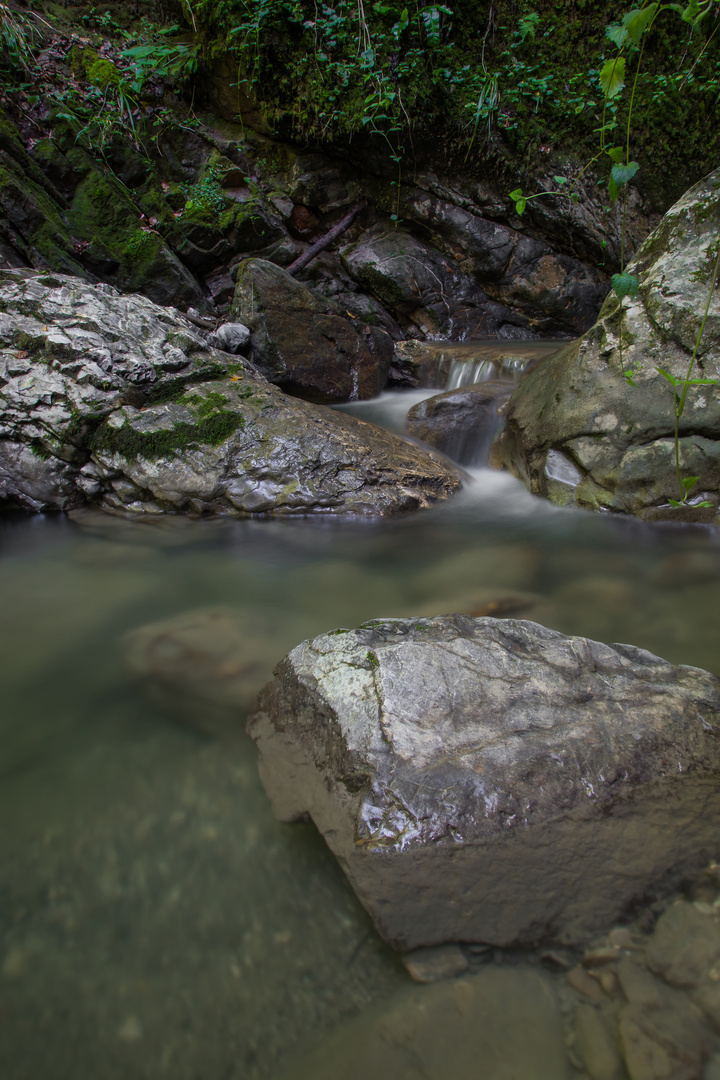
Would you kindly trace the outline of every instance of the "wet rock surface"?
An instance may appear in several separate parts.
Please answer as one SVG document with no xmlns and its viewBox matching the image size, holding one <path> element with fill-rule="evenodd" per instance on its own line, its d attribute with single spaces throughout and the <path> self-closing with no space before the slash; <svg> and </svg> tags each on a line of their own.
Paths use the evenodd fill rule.
<svg viewBox="0 0 720 1080">
<path fill-rule="evenodd" d="M 483 460 L 492 439 L 497 433 L 503 408 L 514 390 L 514 383 L 490 380 L 486 382 L 455 389 L 426 399 L 408 410 L 407 429 L 410 434 L 440 450 L 462 465 L 478 464 Z"/>
<path fill-rule="evenodd" d="M 252 360 L 265 376 L 288 392 L 315 402 L 328 403 L 371 398 L 379 394 L 385 385 L 393 353 L 393 341 L 384 330 L 349 318 L 337 304 L 319 298 L 304 284 L 294 279 L 283 269 L 266 260 L 254 259 L 239 267 L 237 287 L 231 311 L 233 317 L 246 324 L 252 332 Z"/>
<path fill-rule="evenodd" d="M 454 941 L 503 945 L 583 941 L 624 912 L 637 897 L 667 890 L 703 864 L 714 849 L 720 801 L 716 780 L 720 756 L 715 732 L 720 718 L 720 683 L 701 669 L 673 666 L 640 649 L 567 637 L 529 622 L 448 616 L 432 619 L 374 621 L 355 631 L 340 630 L 302 644 L 277 666 L 274 680 L 263 690 L 248 729 L 259 746 L 261 776 L 281 821 L 310 816 L 323 834 L 384 938 L 402 950 Z"/>
<path fill-rule="evenodd" d="M 720 494 L 720 399 L 714 384 L 691 387 L 679 426 L 679 460 L 681 477 L 698 477 L 687 508 L 673 508 L 669 500 L 680 500 L 675 458 L 673 397 L 675 392 L 660 368 L 678 381 L 686 378 L 708 302 L 720 217 L 720 172 L 714 171 L 673 205 L 627 270 L 640 279 L 639 295 L 618 300 L 613 294 L 605 303 L 596 327 L 531 372 L 518 388 L 507 407 L 507 426 L 497 446 L 498 457 L 535 492 L 563 504 L 635 514 L 648 519 L 716 521 Z M 720 377 L 720 318 L 717 298 L 712 299 L 691 377 L 714 380 Z M 691 503 L 710 502 L 708 507 L 694 508 Z"/>
<path fill-rule="evenodd" d="M 90 501 L 105 509 L 122 511 L 250 514 L 320 511 L 382 514 L 425 506 L 456 491 L 461 480 L 449 465 L 402 440 L 365 423 L 283 395 L 242 358 L 215 349 L 182 315 L 159 307 L 143 297 L 120 295 L 108 285 L 88 286 L 74 278 L 0 270 L 0 496 L 4 503 L 33 510 L 74 508 Z"/>
<path fill-rule="evenodd" d="M 457 339 L 495 336 L 506 324 L 512 326 L 520 336 L 535 337 L 525 318 L 498 303 L 493 303 L 474 278 L 461 270 L 454 260 L 403 230 L 388 230 L 378 227 L 365 234 L 355 243 L 344 247 L 341 252 L 343 267 L 355 282 L 393 313 L 405 328 L 412 328 L 422 336 Z"/>
</svg>

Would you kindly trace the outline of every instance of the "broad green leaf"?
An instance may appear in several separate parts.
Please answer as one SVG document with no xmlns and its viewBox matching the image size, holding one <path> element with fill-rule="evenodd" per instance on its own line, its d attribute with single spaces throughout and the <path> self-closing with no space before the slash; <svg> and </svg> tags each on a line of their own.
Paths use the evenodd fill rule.
<svg viewBox="0 0 720 1080">
<path fill-rule="evenodd" d="M 677 500 L 669 499 L 668 498 L 668 502 L 671 507 L 675 509 L 679 509 L 683 504 Z"/>
<path fill-rule="evenodd" d="M 601 87 L 607 99 L 610 100 L 617 96 L 625 86 L 625 59 L 622 57 L 617 57 L 606 62 L 600 72 L 599 77 Z"/>
<path fill-rule="evenodd" d="M 616 23 L 606 27 L 605 34 L 620 50 L 628 39 L 628 33 L 625 27 Z"/>
<path fill-rule="evenodd" d="M 666 380 L 670 382 L 673 387 L 680 385 L 679 381 L 670 373 L 665 370 L 666 369 L 657 368 L 658 373 L 662 375 Z"/>
<path fill-rule="evenodd" d="M 612 201 L 616 202 L 619 196 L 619 190 L 616 182 L 613 176 L 611 175 L 608 180 L 608 190 Z"/>
<path fill-rule="evenodd" d="M 685 380 L 685 385 L 718 385 L 720 381 L 716 379 L 700 378 Z"/>
<path fill-rule="evenodd" d="M 553 177 L 554 181 L 561 185 L 564 185 L 568 183 L 568 178 L 558 175 Z"/>
<path fill-rule="evenodd" d="M 619 274 L 614 274 L 611 278 L 611 287 L 620 300 L 626 296 L 634 297 L 638 293 L 639 285 L 638 278 L 625 272 Z"/>
<path fill-rule="evenodd" d="M 611 174 L 614 181 L 618 188 L 622 186 L 635 176 L 641 166 L 636 162 L 630 162 L 626 164 L 617 163 L 612 166 Z"/>
<path fill-rule="evenodd" d="M 516 201 L 516 213 L 520 216 L 524 213 L 526 206 L 526 198 L 521 198 Z"/>
<path fill-rule="evenodd" d="M 682 12 L 682 20 L 693 25 L 693 26 L 700 22 L 703 17 L 710 11 L 710 5 L 701 3 L 700 0 L 689 0 L 689 2 Z"/>
<path fill-rule="evenodd" d="M 634 9 L 629 12 L 623 17 L 622 24 L 633 44 L 638 44 L 642 36 L 655 16 L 659 6 L 659 3 L 653 3 L 642 8 Z"/>
<path fill-rule="evenodd" d="M 714 504 L 708 500 L 704 500 L 698 503 L 694 503 L 691 505 L 695 508 L 700 508 L 713 507 Z"/>
<path fill-rule="evenodd" d="M 686 493 L 690 491 L 699 481 L 700 477 L 698 476 L 689 476 L 682 479 L 684 489 Z"/>
<path fill-rule="evenodd" d="M 516 202 L 524 197 L 521 189 L 519 188 L 508 194 L 512 200 Z"/>
<path fill-rule="evenodd" d="M 622 162 L 626 152 L 622 146 L 616 146 L 606 149 L 606 152 L 613 162 L 617 163 Z"/>
</svg>

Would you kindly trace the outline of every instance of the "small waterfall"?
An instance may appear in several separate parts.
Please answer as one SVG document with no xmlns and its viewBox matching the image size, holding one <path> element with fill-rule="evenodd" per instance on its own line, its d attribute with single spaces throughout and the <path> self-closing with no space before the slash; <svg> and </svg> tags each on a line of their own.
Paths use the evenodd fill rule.
<svg viewBox="0 0 720 1080">
<path fill-rule="evenodd" d="M 493 360 L 476 358 L 472 359 L 456 358 L 451 359 L 445 389 L 451 390 L 496 379 L 516 381 L 523 372 L 530 361 L 530 357 L 512 356 L 504 356 Z"/>
</svg>

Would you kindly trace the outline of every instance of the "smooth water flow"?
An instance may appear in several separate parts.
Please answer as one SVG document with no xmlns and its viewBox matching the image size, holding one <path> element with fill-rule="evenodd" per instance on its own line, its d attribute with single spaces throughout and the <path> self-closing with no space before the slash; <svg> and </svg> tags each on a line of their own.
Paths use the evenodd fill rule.
<svg viewBox="0 0 720 1080">
<path fill-rule="evenodd" d="M 439 350 L 438 359 L 438 369 L 442 372 L 447 371 L 444 389 L 451 390 L 498 378 L 514 381 L 533 364 L 555 352 L 567 341 L 540 341 L 534 340 L 501 342 L 485 340 L 458 344 Z"/>
<path fill-rule="evenodd" d="M 389 520 L 306 519 L 229 521 L 126 520 L 88 511 L 72 517 L 5 517 L 0 528 L 2 715 L 0 722 L 0 889 L 2 918 L 0 1072 L 4 1080 L 125 1080 L 129 1077 L 236 1080 L 265 1077 L 373 1002 L 394 1002 L 410 982 L 397 957 L 385 948 L 312 825 L 278 825 L 257 777 L 254 748 L 244 734 L 241 715 L 220 717 L 216 739 L 194 727 L 192 702 L 178 721 L 177 703 L 157 692 L 152 703 L 127 674 L 125 634 L 149 623 L 217 608 L 234 612 L 253 656 L 253 690 L 267 678 L 279 657 L 307 636 L 375 617 L 494 612 L 534 619 L 560 631 L 643 646 L 675 662 L 701 665 L 720 674 L 720 546 L 716 532 L 702 527 L 652 526 L 555 508 L 531 496 L 510 475 L 479 469 L 456 498 L 430 511 Z M 388 394 L 351 411 L 397 429 L 410 403 L 435 391 Z"/>
</svg>

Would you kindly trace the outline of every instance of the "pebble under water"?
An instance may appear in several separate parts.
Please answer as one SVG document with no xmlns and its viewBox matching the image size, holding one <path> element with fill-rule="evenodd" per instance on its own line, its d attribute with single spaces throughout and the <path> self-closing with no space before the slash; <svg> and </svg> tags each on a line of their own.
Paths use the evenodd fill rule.
<svg viewBox="0 0 720 1080">
<path fill-rule="evenodd" d="M 410 996 L 427 1020 L 416 1032 L 419 1072 L 400 1073 L 397 1062 L 377 1063 L 378 1077 L 442 1077 L 449 1037 L 461 1056 L 463 1037 L 437 1002 L 438 986 L 416 988 L 396 956 L 382 942 L 313 826 L 277 824 L 256 774 L 255 753 L 238 716 L 217 720 L 214 738 L 192 726 L 192 702 L 179 716 L 170 701 L 150 700 L 128 675 L 123 634 L 201 608 L 241 609 L 261 685 L 283 653 L 308 636 L 377 617 L 467 613 L 518 615 L 567 633 L 640 645 L 673 662 L 702 666 L 720 675 L 720 537 L 709 527 L 658 525 L 555 508 L 533 497 L 510 475 L 477 468 L 458 497 L 432 510 L 388 520 L 301 519 L 229 521 L 127 520 L 89 511 L 70 516 L 5 516 L 0 526 L 2 716 L 0 720 L 0 919 L 0 1075 L 6 1080 L 110 1080 L 171 1077 L 175 1080 L 251 1080 L 278 1075 L 320 1077 L 353 1043 L 364 1014 L 386 1025 Z M 565 1062 L 562 1021 L 553 1035 L 545 993 L 530 993 L 544 970 L 537 957 L 483 956 L 470 1001 L 473 1013 L 467 1065 L 457 1064 L 452 1078 L 545 1080 L 586 1076 L 571 1054 Z M 348 407 L 355 415 L 393 425 L 427 391 L 387 394 L 377 401 Z M 487 1040 L 482 1074 L 477 1072 L 478 1030 Z M 497 978 L 483 998 L 482 986 L 497 966 Z M 507 1016 L 522 1019 L 522 1038 Z M 559 989 L 558 1019 L 567 1014 Z"/>
</svg>

